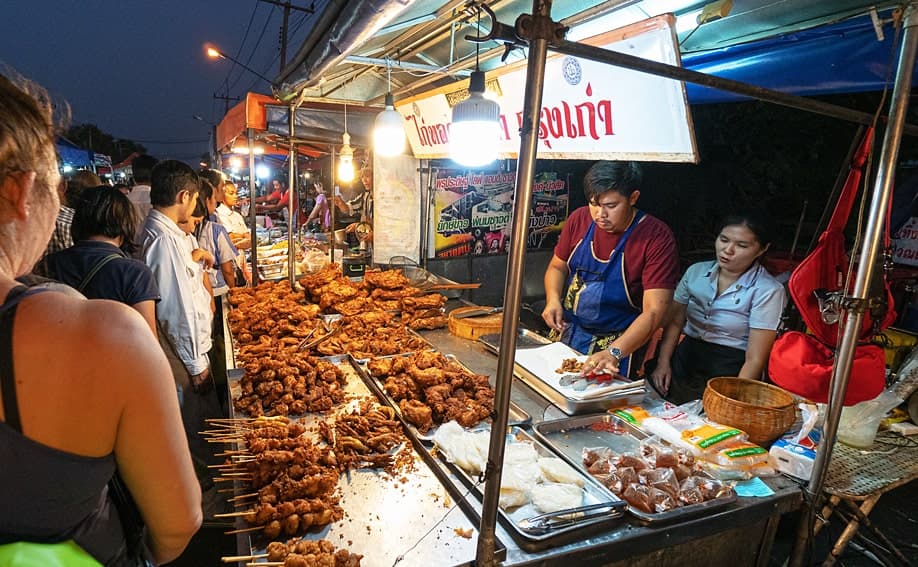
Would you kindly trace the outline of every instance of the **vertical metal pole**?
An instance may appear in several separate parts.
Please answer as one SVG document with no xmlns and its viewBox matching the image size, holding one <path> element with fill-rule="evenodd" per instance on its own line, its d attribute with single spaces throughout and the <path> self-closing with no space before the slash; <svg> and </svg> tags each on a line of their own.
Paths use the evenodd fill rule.
<svg viewBox="0 0 918 567">
<path fill-rule="evenodd" d="M 295 273 L 296 243 L 294 237 L 296 233 L 298 216 L 296 213 L 295 200 L 298 205 L 298 194 L 296 190 L 296 161 L 295 126 L 295 118 L 296 104 L 291 104 L 288 108 L 289 136 L 289 156 L 288 179 L 288 251 L 288 277 L 291 288 L 295 282 Z"/>
<path fill-rule="evenodd" d="M 249 165 L 249 195 L 250 203 L 249 212 L 251 248 L 251 281 L 253 286 L 258 285 L 257 254 L 257 233 L 255 205 L 255 175 L 254 128 L 247 128 L 247 134 Z"/>
<path fill-rule="evenodd" d="M 336 186 L 337 188 L 336 157 L 336 151 L 334 146 L 332 146 L 330 155 L 331 159 L 330 163 L 331 197 L 330 201 L 331 211 L 331 226 L 330 259 L 330 263 L 335 263 L 336 232 L 337 214 L 337 206 L 336 201 L 337 197 Z"/>
<path fill-rule="evenodd" d="M 542 98 L 548 43 L 545 32 L 549 29 L 551 6 L 551 0 L 533 0 L 533 14 L 530 23 L 533 36 L 529 43 L 526 84 L 515 194 L 511 248 L 508 259 L 497 373 L 495 381 L 495 403 L 487 466 L 485 473 L 486 484 L 484 492 L 476 562 L 479 567 L 495 565 L 494 553 L 496 541 L 495 531 L 503 460 L 519 318 L 521 290 L 531 201 L 531 192 L 536 163 L 538 124 Z"/>
<path fill-rule="evenodd" d="M 867 226 L 860 252 L 854 291 L 852 298 L 859 302 L 866 301 L 881 240 L 883 225 L 894 182 L 895 166 L 897 161 L 910 93 L 910 88 L 918 42 L 915 27 L 918 23 L 918 3 L 912 2 L 906 10 L 904 21 L 905 26 L 888 121 L 880 157 L 878 170 L 870 206 Z M 817 506 L 816 499 L 822 491 L 836 438 L 836 434 L 850 375 L 852 361 L 863 319 L 863 309 L 851 308 L 848 312 L 843 336 L 837 352 L 830 385 L 830 394 L 823 437 L 818 448 L 811 478 L 806 490 L 810 506 Z M 790 561 L 790 565 L 799 567 L 803 562 L 813 514 L 804 514 L 799 526 L 797 537 Z"/>
</svg>

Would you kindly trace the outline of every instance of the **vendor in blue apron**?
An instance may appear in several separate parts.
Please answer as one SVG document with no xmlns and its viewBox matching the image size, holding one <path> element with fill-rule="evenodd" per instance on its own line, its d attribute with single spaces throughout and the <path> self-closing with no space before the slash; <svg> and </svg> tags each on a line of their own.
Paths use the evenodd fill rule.
<svg viewBox="0 0 918 567">
<path fill-rule="evenodd" d="M 584 193 L 589 204 L 574 211 L 565 224 L 545 275 L 546 305 L 541 316 L 549 326 L 560 335 L 560 340 L 583 354 L 590 355 L 584 365 L 582 373 L 611 373 L 634 378 L 642 363 L 645 345 L 661 325 L 671 303 L 679 274 L 677 249 L 672 232 L 664 222 L 636 208 L 642 177 L 640 166 L 634 162 L 600 161 L 591 167 L 584 177 Z"/>
</svg>

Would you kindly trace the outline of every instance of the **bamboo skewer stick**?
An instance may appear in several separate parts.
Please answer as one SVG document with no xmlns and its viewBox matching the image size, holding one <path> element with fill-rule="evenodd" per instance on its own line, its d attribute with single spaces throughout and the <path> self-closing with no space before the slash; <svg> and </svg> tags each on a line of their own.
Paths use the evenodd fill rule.
<svg viewBox="0 0 918 567">
<path fill-rule="evenodd" d="M 248 493 L 250 494 L 245 494 L 236 496 L 232 498 L 228 499 L 228 502 L 233 502 L 239 500 L 245 499 L 258 496 L 258 493 Z"/>
<path fill-rule="evenodd" d="M 246 567 L 282 567 L 286 562 L 253 562 L 251 563 L 246 563 Z"/>
<path fill-rule="evenodd" d="M 239 517 L 254 513 L 254 510 L 242 510 L 244 511 L 239 511 L 227 513 L 214 514 L 213 517 L 216 518 L 226 518 Z"/>
<path fill-rule="evenodd" d="M 259 526 L 255 526 L 228 531 L 223 533 L 227 535 L 257 531 L 264 529 L 266 527 L 263 525 Z"/>
<path fill-rule="evenodd" d="M 234 556 L 229 556 L 221 557 L 221 561 L 225 563 L 233 563 L 243 561 L 268 557 L 268 554 L 258 554 L 254 555 Z M 263 563 L 259 564 L 263 566 Z"/>
</svg>

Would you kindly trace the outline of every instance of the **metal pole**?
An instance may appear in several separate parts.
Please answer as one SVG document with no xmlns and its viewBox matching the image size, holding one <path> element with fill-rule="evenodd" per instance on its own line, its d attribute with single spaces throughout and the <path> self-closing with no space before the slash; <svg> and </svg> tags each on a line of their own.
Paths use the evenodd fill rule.
<svg viewBox="0 0 918 567">
<path fill-rule="evenodd" d="M 549 37 L 555 33 L 556 24 L 550 20 L 552 0 L 533 0 L 533 13 L 532 17 L 521 16 L 518 22 L 521 28 L 531 36 L 527 66 L 527 75 L 517 174 L 510 253 L 508 259 L 497 373 L 495 380 L 495 405 L 493 414 L 488 460 L 484 476 L 486 483 L 483 497 L 476 563 L 479 567 L 495 565 L 494 553 L 496 541 L 495 531 L 500 490 L 502 468 L 519 319 L 521 290 L 530 211 L 532 182 L 535 174 L 538 134 L 538 123 L 541 106 Z"/>
<path fill-rule="evenodd" d="M 249 157 L 249 193 L 250 205 L 249 210 L 251 249 L 251 253 L 250 257 L 251 263 L 251 281 L 253 286 L 258 285 L 257 254 L 257 233 L 255 205 L 255 175 L 254 128 L 247 128 L 248 155 Z"/>
<path fill-rule="evenodd" d="M 288 179 L 288 202 L 287 206 L 288 212 L 288 274 L 289 282 L 292 288 L 295 282 L 295 270 L 296 244 L 294 238 L 296 229 L 297 219 L 295 215 L 296 210 L 294 206 L 296 200 L 298 204 L 296 189 L 296 145 L 294 141 L 295 135 L 295 118 L 296 104 L 291 104 L 288 108 L 289 136 L 289 156 Z"/>
<path fill-rule="evenodd" d="M 760 100 L 861 124 L 871 125 L 874 115 L 799 96 L 788 94 L 663 63 L 580 43 L 562 40 L 552 43 L 552 50 L 564 54 L 579 57 L 659 76 L 692 83 L 754 98 Z M 905 125 L 902 131 L 911 135 L 918 135 L 918 125 Z"/>
<path fill-rule="evenodd" d="M 330 263 L 334 264 L 335 260 L 336 233 L 337 211 L 337 194 L 336 190 L 337 186 L 337 176 L 335 164 L 336 156 L 335 146 L 331 146 L 330 163 L 331 197 L 330 201 L 331 209 L 331 222 Z"/>
<path fill-rule="evenodd" d="M 883 225 L 892 191 L 895 171 L 907 109 L 918 39 L 914 29 L 918 24 L 918 3 L 913 2 L 906 10 L 904 21 L 904 32 L 886 132 L 884 138 L 863 242 L 861 247 L 854 291 L 852 298 L 856 306 L 845 309 L 848 313 L 841 342 L 837 351 L 831 382 L 827 413 L 823 436 L 818 448 L 814 463 L 812 476 L 806 488 L 807 501 L 815 510 L 816 500 L 822 491 L 836 438 L 837 429 L 848 384 L 854 354 L 861 328 L 866 301 L 881 240 Z M 790 565 L 799 567 L 802 563 L 810 531 L 811 514 L 804 514 L 799 527 L 796 541 L 790 561 Z"/>
</svg>

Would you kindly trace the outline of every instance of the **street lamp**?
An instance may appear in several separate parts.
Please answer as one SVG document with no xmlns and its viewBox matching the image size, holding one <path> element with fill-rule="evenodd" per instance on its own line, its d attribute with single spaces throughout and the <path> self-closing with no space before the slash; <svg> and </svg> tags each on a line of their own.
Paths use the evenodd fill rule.
<svg viewBox="0 0 918 567">
<path fill-rule="evenodd" d="M 273 86 L 273 81 L 234 58 L 222 52 L 211 46 L 206 47 L 206 53 L 208 57 L 215 59 L 219 58 L 228 60 L 238 65 L 244 69 L 257 76 L 268 83 L 268 84 Z"/>
</svg>

